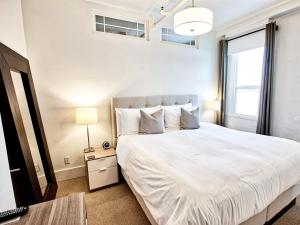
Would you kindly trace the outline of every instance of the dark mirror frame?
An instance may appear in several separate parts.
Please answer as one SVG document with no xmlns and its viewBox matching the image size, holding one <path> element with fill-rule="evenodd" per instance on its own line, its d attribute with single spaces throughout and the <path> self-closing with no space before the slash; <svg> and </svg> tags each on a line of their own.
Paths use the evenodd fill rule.
<svg viewBox="0 0 300 225">
<path fill-rule="evenodd" d="M 31 73 L 30 68 L 29 61 L 22 56 L 1 43 L 0 44 L 0 108 L 7 150 L 16 202 L 17 206 L 33 204 L 48 200 L 55 199 L 57 188 L 57 184 L 45 134 Z M 20 73 L 22 80 L 33 126 L 47 182 L 47 186 L 43 195 L 39 184 L 26 133 L 12 78 L 11 71 Z M 14 176 L 12 171 L 20 171 L 20 175 Z"/>
</svg>

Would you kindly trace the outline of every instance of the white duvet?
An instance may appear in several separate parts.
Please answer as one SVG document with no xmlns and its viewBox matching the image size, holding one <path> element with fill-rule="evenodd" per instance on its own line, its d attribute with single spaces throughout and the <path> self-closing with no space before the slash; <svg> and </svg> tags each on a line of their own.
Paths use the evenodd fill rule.
<svg viewBox="0 0 300 225">
<path fill-rule="evenodd" d="M 263 136 L 236 131 L 203 122 L 199 130 L 183 130 L 154 135 L 129 135 L 119 137 L 117 151 L 118 161 L 129 177 L 137 193 L 142 196 L 146 205 L 154 218 L 159 225 L 238 225 L 263 210 L 283 192 L 300 181 L 300 143 L 284 139 Z"/>
</svg>

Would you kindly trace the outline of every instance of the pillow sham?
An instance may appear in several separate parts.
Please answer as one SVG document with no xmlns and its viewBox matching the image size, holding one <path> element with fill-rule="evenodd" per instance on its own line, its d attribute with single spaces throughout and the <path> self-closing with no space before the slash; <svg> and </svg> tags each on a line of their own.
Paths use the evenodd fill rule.
<svg viewBox="0 0 300 225">
<path fill-rule="evenodd" d="M 140 130 L 139 128 L 140 133 L 145 134 L 157 134 L 164 133 L 165 129 L 164 120 L 164 110 L 162 109 L 159 110 L 151 114 L 149 114 L 145 112 L 142 110 L 140 110 L 141 115 L 140 124 Z"/>
<path fill-rule="evenodd" d="M 197 109 L 187 110 L 181 107 L 181 109 L 180 125 L 182 129 L 196 129 L 200 128 L 199 110 L 199 107 L 195 108 Z"/>
<path fill-rule="evenodd" d="M 118 138 L 121 135 L 125 135 L 138 134 L 139 132 L 139 127 L 140 119 L 141 115 L 140 110 L 143 110 L 148 113 L 153 113 L 157 111 L 162 107 L 160 106 L 155 106 L 157 107 L 141 108 L 115 108 L 116 116 L 117 134 Z"/>
<path fill-rule="evenodd" d="M 189 109 L 192 108 L 192 103 L 187 103 L 189 104 L 180 105 L 162 106 L 162 108 L 166 111 L 164 112 L 165 116 L 165 127 L 169 130 L 179 130 L 180 128 L 180 124 L 181 108 Z"/>
</svg>

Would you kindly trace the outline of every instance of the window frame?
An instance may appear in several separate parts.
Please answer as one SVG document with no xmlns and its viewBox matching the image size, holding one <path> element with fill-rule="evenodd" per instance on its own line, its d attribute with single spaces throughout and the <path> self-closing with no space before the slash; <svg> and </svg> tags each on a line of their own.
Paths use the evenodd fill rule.
<svg viewBox="0 0 300 225">
<path fill-rule="evenodd" d="M 259 94 L 260 93 L 261 87 L 261 85 L 247 85 L 240 86 L 236 85 L 234 91 L 234 106 L 233 104 L 234 109 L 232 115 L 236 116 L 240 118 L 249 119 L 257 120 L 258 118 L 258 113 L 257 111 L 257 116 L 249 115 L 245 114 L 237 113 L 237 103 L 237 91 L 240 90 L 258 90 Z M 259 99 L 258 100 L 259 102 Z"/>
<path fill-rule="evenodd" d="M 186 47 L 191 48 L 199 49 L 199 37 L 197 36 L 195 36 L 195 45 L 189 45 L 181 43 L 168 41 L 162 40 L 163 35 L 166 35 L 164 34 L 163 34 L 162 30 L 163 28 L 169 30 L 173 30 L 172 28 L 166 27 L 160 27 L 160 42 L 164 44 L 174 45 Z M 168 34 L 167 35 L 168 37 Z"/>
<path fill-rule="evenodd" d="M 258 90 L 260 94 L 261 89 L 261 85 L 239 85 L 237 84 L 238 78 L 238 70 L 237 72 L 238 64 L 238 58 L 235 58 L 234 54 L 230 55 L 232 56 L 228 55 L 228 68 L 227 72 L 233 75 L 232 76 L 231 81 L 229 81 L 229 87 L 228 85 L 229 90 L 233 90 L 228 94 L 232 94 L 230 98 L 233 100 L 233 104 L 229 104 L 229 109 L 227 113 L 226 113 L 228 116 L 243 119 L 255 121 L 257 121 L 258 117 L 258 111 L 256 116 L 238 113 L 236 112 L 237 102 L 237 91 L 240 90 Z M 255 48 L 248 50 L 251 50 L 264 47 L 265 46 L 263 46 Z M 257 100 L 260 101 L 260 99 Z"/>
<path fill-rule="evenodd" d="M 103 12 L 99 10 L 91 9 L 90 12 L 92 30 L 92 34 L 93 33 L 101 35 L 107 35 L 118 36 L 121 38 L 132 38 L 136 40 L 147 41 L 149 41 L 149 22 L 148 20 L 134 17 L 124 16 L 120 16 L 112 14 L 108 14 Z M 101 23 L 97 23 L 96 18 L 96 16 L 108 17 L 114 19 L 137 23 L 137 29 L 139 24 L 143 24 L 144 26 L 144 36 L 143 38 L 138 36 L 124 35 L 114 33 L 106 32 L 105 31 L 105 25 L 104 28 L 104 32 L 96 30 L 96 24 L 100 24 L 104 25 Z M 136 30 L 130 28 L 119 26 L 111 25 L 107 25 L 113 27 L 117 27 L 130 30 Z M 140 31 L 138 28 L 136 31 Z"/>
</svg>

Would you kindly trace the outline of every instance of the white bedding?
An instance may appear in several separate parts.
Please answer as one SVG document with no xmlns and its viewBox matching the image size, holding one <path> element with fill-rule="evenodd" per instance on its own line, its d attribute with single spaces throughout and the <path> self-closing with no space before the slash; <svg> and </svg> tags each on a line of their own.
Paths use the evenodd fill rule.
<svg viewBox="0 0 300 225">
<path fill-rule="evenodd" d="M 118 162 L 125 171 L 137 193 L 141 195 L 153 217 L 159 225 L 238 225 L 263 210 L 283 192 L 300 181 L 300 143 L 289 140 L 240 132 L 203 122 L 200 129 L 175 131 L 153 135 L 129 135 L 119 137 L 117 150 Z"/>
</svg>

